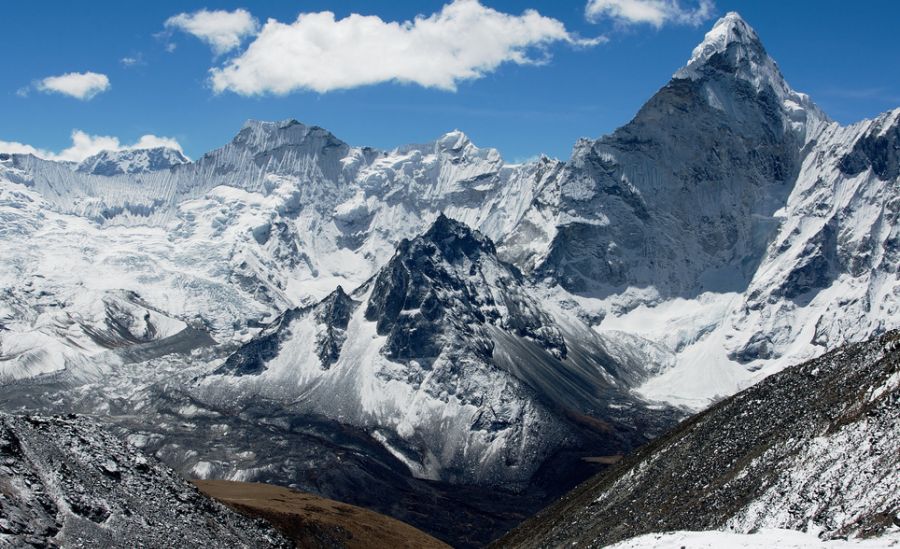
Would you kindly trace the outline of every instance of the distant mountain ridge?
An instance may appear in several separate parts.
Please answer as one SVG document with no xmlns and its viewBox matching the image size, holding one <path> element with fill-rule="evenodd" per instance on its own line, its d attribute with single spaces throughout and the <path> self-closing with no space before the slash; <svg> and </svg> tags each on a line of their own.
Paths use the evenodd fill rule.
<svg viewBox="0 0 900 549">
<path fill-rule="evenodd" d="M 93 175 L 110 176 L 125 174 L 137 174 L 169 169 L 189 161 L 180 150 L 163 147 L 148 149 L 129 149 L 118 151 L 103 151 L 89 157 L 78 164 L 76 171 Z"/>
</svg>

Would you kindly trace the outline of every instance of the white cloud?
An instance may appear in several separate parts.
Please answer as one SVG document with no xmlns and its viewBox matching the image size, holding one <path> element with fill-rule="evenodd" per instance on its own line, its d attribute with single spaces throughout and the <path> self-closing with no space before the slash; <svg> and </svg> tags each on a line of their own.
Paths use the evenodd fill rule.
<svg viewBox="0 0 900 549">
<path fill-rule="evenodd" d="M 21 154 L 31 154 L 40 157 L 45 157 L 46 152 L 35 148 L 33 146 L 17 142 L 0 141 L 0 153 Z"/>
<path fill-rule="evenodd" d="M 18 154 L 31 154 L 38 157 L 50 160 L 79 162 L 102 151 L 107 150 L 115 151 L 133 149 L 147 149 L 161 147 L 167 147 L 182 151 L 180 144 L 174 138 L 164 137 L 148 134 L 141 137 L 136 143 L 129 145 L 123 145 L 117 137 L 90 135 L 80 130 L 73 130 L 71 134 L 72 143 L 70 147 L 58 152 L 54 152 L 36 148 L 30 145 L 14 142 L 0 141 L 0 152 Z"/>
<path fill-rule="evenodd" d="M 623 24 L 649 24 L 659 28 L 668 23 L 698 25 L 709 19 L 714 15 L 715 7 L 713 0 L 702 0 L 693 8 L 684 8 L 679 0 L 589 0 L 585 9 L 585 14 L 588 20 L 595 22 L 604 18 L 609 18 Z"/>
<path fill-rule="evenodd" d="M 255 34 L 259 28 L 258 21 L 246 10 L 240 9 L 230 12 L 221 10 L 209 11 L 204 9 L 190 14 L 182 13 L 169 18 L 164 24 L 167 29 L 177 29 L 190 34 L 209 44 L 217 55 L 225 53 L 240 46 L 242 39 Z"/>
<path fill-rule="evenodd" d="M 64 94 L 82 100 L 89 100 L 98 94 L 110 89 L 110 81 L 106 75 L 92 72 L 78 73 L 73 72 L 61 75 L 48 77 L 34 84 L 39 91 Z"/>
<path fill-rule="evenodd" d="M 559 20 L 543 16 L 534 10 L 527 10 L 520 15 L 510 15 L 485 7 L 477 0 L 454 0 L 437 13 L 402 22 L 384 21 L 379 17 L 354 14 L 337 21 L 333 12 L 301 13 L 291 25 L 270 18 L 259 34 L 241 55 L 229 61 L 223 67 L 210 70 L 212 86 L 217 93 L 229 90 L 244 95 L 271 93 L 285 94 L 298 90 L 324 92 L 392 81 L 417 84 L 425 87 L 454 90 L 460 81 L 480 78 L 504 63 L 539 64 L 547 61 L 546 46 L 558 42 L 581 46 L 592 46 L 606 40 L 602 38 L 583 40 L 571 34 Z"/>
<path fill-rule="evenodd" d="M 123 57 L 120 62 L 125 68 L 129 68 L 140 65 L 146 65 L 142 53 L 135 54 L 137 55 Z"/>
<path fill-rule="evenodd" d="M 142 136 L 135 145 L 121 147 L 121 149 L 150 149 L 164 147 L 182 151 L 182 147 L 175 138 L 158 136 L 151 134 L 147 134 Z"/>
</svg>

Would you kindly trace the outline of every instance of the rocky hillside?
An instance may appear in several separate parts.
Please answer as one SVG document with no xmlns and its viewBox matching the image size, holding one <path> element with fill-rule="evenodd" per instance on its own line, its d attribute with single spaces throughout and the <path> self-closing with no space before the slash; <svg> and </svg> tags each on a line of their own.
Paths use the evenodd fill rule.
<svg viewBox="0 0 900 549">
<path fill-rule="evenodd" d="M 53 416 L 15 416 L 2 414 L 0 418 L 0 545 L 7 547 L 254 547 L 289 547 L 293 546 L 266 523 L 247 518 L 206 497 L 172 470 L 115 437 L 85 418 Z"/>
<path fill-rule="evenodd" d="M 612 470 L 589 481 L 497 542 L 500 547 L 592 546 L 598 547 L 643 534 L 679 530 L 728 530 L 744 534 L 764 527 L 817 531 L 821 538 L 878 536 L 900 524 L 900 380 L 900 332 L 895 331 L 863 343 L 849 345 L 798 366 L 792 367 L 712 407 L 630 456 Z"/>
</svg>

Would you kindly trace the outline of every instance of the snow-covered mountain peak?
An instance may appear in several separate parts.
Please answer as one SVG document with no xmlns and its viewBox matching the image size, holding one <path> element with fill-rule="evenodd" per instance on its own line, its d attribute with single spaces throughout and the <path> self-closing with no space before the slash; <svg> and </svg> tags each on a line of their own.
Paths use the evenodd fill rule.
<svg viewBox="0 0 900 549">
<path fill-rule="evenodd" d="M 436 142 L 438 147 L 443 150 L 458 150 L 463 148 L 472 143 L 469 137 L 463 132 L 459 130 L 454 130 L 447 133 L 440 137 Z"/>
<path fill-rule="evenodd" d="M 708 62 L 714 54 L 726 52 L 730 48 L 741 50 L 765 53 L 764 48 L 755 30 L 736 12 L 730 12 L 719 20 L 705 36 L 704 40 L 693 50 L 691 58 L 688 63 L 688 67 L 700 63 Z"/>
<path fill-rule="evenodd" d="M 791 128 L 806 140 L 810 140 L 822 123 L 830 122 L 828 116 L 815 105 L 807 95 L 793 90 L 785 80 L 777 64 L 768 54 L 755 30 L 736 12 L 730 12 L 718 21 L 694 50 L 687 64 L 673 75 L 673 79 L 687 79 L 703 83 L 708 103 L 720 109 L 729 110 L 729 97 L 723 97 L 722 81 L 742 81 L 750 84 L 758 94 L 773 93 L 781 105 L 786 126 Z"/>
<path fill-rule="evenodd" d="M 169 169 L 175 166 L 187 163 L 190 161 L 182 152 L 176 149 L 165 147 L 158 147 L 146 149 L 106 150 L 89 157 L 77 165 L 76 171 L 94 175 L 111 176 L 115 175 L 144 173 Z"/>
<path fill-rule="evenodd" d="M 264 152 L 287 146 L 295 146 L 305 148 L 320 148 L 329 147 L 348 148 L 347 144 L 340 140 L 327 130 L 318 126 L 308 126 L 294 119 L 288 119 L 280 121 L 271 121 L 248 120 L 230 144 L 240 147 L 249 149 L 255 152 Z"/>
<path fill-rule="evenodd" d="M 422 144 L 414 144 L 397 147 L 392 153 L 401 155 L 414 154 L 418 153 L 425 156 L 433 155 L 437 159 L 444 159 L 455 165 L 472 163 L 473 165 L 486 162 L 497 167 L 502 163 L 501 154 L 494 148 L 478 148 L 465 133 L 459 130 L 453 130 L 439 137 L 434 141 Z"/>
</svg>

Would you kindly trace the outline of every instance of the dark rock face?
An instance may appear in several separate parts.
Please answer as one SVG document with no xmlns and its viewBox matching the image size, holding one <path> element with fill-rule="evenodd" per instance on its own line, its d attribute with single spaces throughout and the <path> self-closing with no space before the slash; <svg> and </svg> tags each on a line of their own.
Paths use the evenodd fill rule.
<svg viewBox="0 0 900 549">
<path fill-rule="evenodd" d="M 753 336 L 744 346 L 728 355 L 730 359 L 735 360 L 741 363 L 745 364 L 761 358 L 769 358 L 773 356 L 772 343 L 767 334 L 759 333 Z"/>
<path fill-rule="evenodd" d="M 842 158 L 839 167 L 842 172 L 849 176 L 855 176 L 870 168 L 882 180 L 886 181 L 897 178 L 900 173 L 900 122 L 896 122 L 893 127 L 880 134 L 878 130 L 873 131 L 857 141 L 850 153 Z"/>
<path fill-rule="evenodd" d="M 538 276 L 548 276 L 553 278 L 569 291 L 575 293 L 589 293 L 599 282 L 606 285 L 620 287 L 628 284 L 629 268 L 616 240 L 616 235 L 607 227 L 583 223 L 573 223 L 559 228 L 547 258 L 538 272 Z M 636 240 L 635 245 L 646 236 L 643 228 L 635 223 L 632 235 Z"/>
<path fill-rule="evenodd" d="M 809 241 L 802 255 L 804 259 L 793 268 L 780 287 L 772 294 L 795 300 L 827 287 L 838 271 L 839 263 L 837 256 L 837 236 L 835 226 L 837 221 L 833 220 L 825 225 L 817 235 Z"/>
<path fill-rule="evenodd" d="M 172 470 L 147 457 L 86 419 L 73 416 L 4 416 L 0 417 L 0 545 L 18 547 L 83 547 L 92 546 L 121 547 L 288 547 L 292 546 L 265 523 L 246 518 L 205 497 Z"/>
<path fill-rule="evenodd" d="M 258 335 L 229 356 L 225 363 L 214 372 L 218 374 L 229 374 L 237 376 L 256 375 L 264 371 L 267 363 L 278 355 L 283 342 L 291 336 L 290 325 L 295 320 L 311 314 L 321 324 L 325 326 L 324 331 L 318 334 L 316 340 L 316 352 L 324 369 L 328 369 L 339 358 L 341 348 L 345 340 L 345 331 L 352 312 L 358 304 L 339 287 L 317 304 L 312 306 L 290 309 L 284 312 Z"/>
<path fill-rule="evenodd" d="M 328 369 L 340 356 L 340 351 L 346 338 L 345 332 L 352 314 L 358 304 L 345 293 L 342 287 L 338 286 L 336 290 L 316 306 L 314 316 L 317 322 L 325 326 L 325 330 L 317 335 L 316 342 L 316 351 L 323 368 Z"/>
<path fill-rule="evenodd" d="M 365 313 L 368 320 L 377 322 L 378 334 L 388 336 L 386 352 L 390 359 L 404 361 L 415 360 L 427 365 L 446 347 L 449 338 L 482 360 L 490 361 L 494 345 L 483 327 L 493 325 L 534 340 L 561 358 L 566 356 L 566 346 L 561 335 L 551 322 L 521 290 L 522 276 L 516 268 L 497 260 L 494 244 L 488 239 L 460 223 L 441 215 L 425 234 L 411 241 L 402 241 L 394 257 L 375 279 L 372 295 Z M 506 285 L 497 289 L 489 276 L 498 276 Z"/>
<path fill-rule="evenodd" d="M 265 371 L 267 362 L 277 356 L 281 343 L 285 337 L 284 331 L 296 315 L 306 312 L 306 308 L 301 309 L 291 309 L 283 313 L 262 332 L 231 355 L 221 367 L 216 370 L 215 374 L 229 374 L 237 376 L 256 375 Z"/>
<path fill-rule="evenodd" d="M 731 528 L 745 533 L 760 526 L 803 529 L 813 523 L 825 538 L 857 534 L 878 535 L 900 518 L 900 496 L 895 489 L 900 479 L 900 382 L 900 332 L 894 331 L 865 343 L 849 345 L 775 375 L 699 414 L 632 455 L 612 470 L 590 480 L 503 538 L 498 547 L 602 546 L 650 532 Z"/>
</svg>

